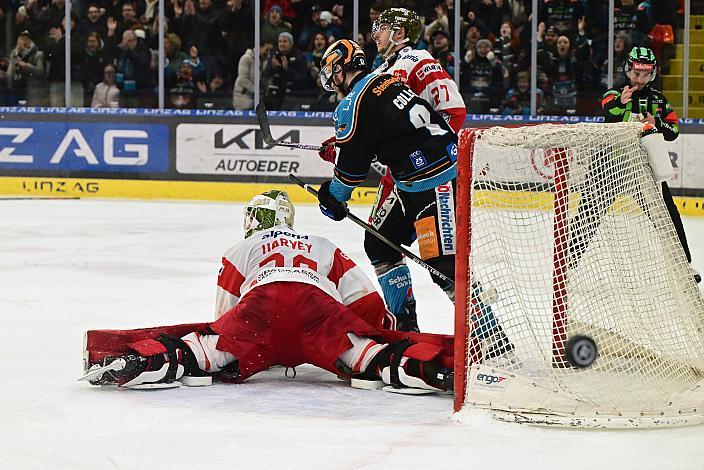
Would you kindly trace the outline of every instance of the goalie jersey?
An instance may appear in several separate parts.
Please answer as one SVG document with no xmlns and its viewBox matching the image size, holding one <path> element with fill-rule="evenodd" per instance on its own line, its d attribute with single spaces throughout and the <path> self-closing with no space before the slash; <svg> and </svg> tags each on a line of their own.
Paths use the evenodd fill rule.
<svg viewBox="0 0 704 470">
<path fill-rule="evenodd" d="M 295 282 L 309 284 L 317 287 L 344 305 L 349 307 L 358 315 L 373 325 L 380 324 L 383 319 L 385 311 L 383 303 L 372 282 L 360 268 L 337 247 L 327 239 L 313 235 L 301 234 L 285 225 L 279 225 L 270 229 L 255 233 L 226 252 L 222 259 L 222 264 L 218 278 L 216 306 L 216 319 L 235 306 L 242 297 L 255 288 L 278 282 Z"/>
</svg>

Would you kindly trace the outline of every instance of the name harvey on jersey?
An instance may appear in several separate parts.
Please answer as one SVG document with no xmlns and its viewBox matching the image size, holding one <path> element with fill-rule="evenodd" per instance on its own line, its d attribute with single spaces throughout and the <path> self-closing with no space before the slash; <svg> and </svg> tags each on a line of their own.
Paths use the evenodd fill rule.
<svg viewBox="0 0 704 470">
<path fill-rule="evenodd" d="M 273 231 L 265 234 L 262 238 L 262 240 L 270 238 L 276 238 L 280 236 L 287 236 L 292 238 L 296 238 L 299 240 L 289 240 L 285 238 L 276 239 L 272 242 L 263 243 L 261 246 L 262 254 L 268 253 L 269 252 L 280 246 L 311 253 L 312 248 L 312 244 L 302 242 L 301 239 L 308 239 L 308 236 L 295 234 L 289 232 L 279 231 Z"/>
</svg>

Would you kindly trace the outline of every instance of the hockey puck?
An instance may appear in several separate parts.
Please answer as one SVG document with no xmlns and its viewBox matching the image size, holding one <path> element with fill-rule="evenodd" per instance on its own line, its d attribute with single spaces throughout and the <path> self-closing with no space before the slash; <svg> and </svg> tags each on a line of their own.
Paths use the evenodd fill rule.
<svg viewBox="0 0 704 470">
<path fill-rule="evenodd" d="M 580 368 L 585 368 L 591 366 L 598 357 L 598 349 L 594 340 L 588 336 L 578 335 L 569 339 L 565 347 L 565 352 L 567 360 L 573 367 Z"/>
</svg>

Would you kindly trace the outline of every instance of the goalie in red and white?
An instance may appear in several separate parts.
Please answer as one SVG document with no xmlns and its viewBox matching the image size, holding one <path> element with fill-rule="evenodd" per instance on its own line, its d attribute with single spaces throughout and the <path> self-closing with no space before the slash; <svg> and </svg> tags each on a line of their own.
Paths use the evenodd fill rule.
<svg viewBox="0 0 704 470">
<path fill-rule="evenodd" d="M 422 26 L 421 20 L 416 12 L 405 8 L 389 8 L 381 13 L 372 28 L 372 36 L 376 43 L 378 52 L 385 61 L 373 73 L 386 73 L 397 77 L 414 93 L 429 103 L 445 120 L 456 134 L 460 131 L 466 118 L 466 106 L 454 80 L 427 50 L 413 48 L 421 36 Z M 364 243 L 365 251 L 373 265 L 389 311 L 396 316 L 399 331 L 418 331 L 416 311 L 410 272 L 401 254 L 387 249 L 386 245 L 377 238 L 366 232 Z M 377 192 L 376 199 L 370 215 L 370 224 L 384 236 L 390 239 L 403 216 L 403 208 L 396 193 L 395 185 L 388 171 L 384 173 Z M 322 159 L 335 163 L 335 137 L 323 142 L 324 150 L 321 154 Z M 454 291 L 447 294 L 454 300 Z M 376 168 L 384 166 L 374 164 Z"/>
<path fill-rule="evenodd" d="M 452 336 L 405 333 L 381 329 L 386 310 L 370 279 L 338 248 L 326 238 L 296 232 L 293 228 L 294 208 L 285 192 L 272 190 L 252 198 L 245 208 L 245 239 L 226 253 L 218 280 L 217 317 L 215 322 L 129 330 L 93 330 L 86 333 L 85 379 L 96 385 L 115 384 L 127 388 L 163 388 L 184 385 L 208 385 L 214 377 L 224 381 L 239 382 L 274 365 L 292 367 L 309 363 L 350 379 L 353 385 L 362 388 L 389 387 L 391 391 L 415 392 L 452 390 Z"/>
</svg>

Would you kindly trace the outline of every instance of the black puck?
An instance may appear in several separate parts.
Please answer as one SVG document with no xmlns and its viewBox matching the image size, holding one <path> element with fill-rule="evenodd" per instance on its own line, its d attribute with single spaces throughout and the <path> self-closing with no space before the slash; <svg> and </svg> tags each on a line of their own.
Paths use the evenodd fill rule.
<svg viewBox="0 0 704 470">
<path fill-rule="evenodd" d="M 568 340 L 565 346 L 565 352 L 567 360 L 573 367 L 580 368 L 585 368 L 591 366 L 598 356 L 598 349 L 594 340 L 589 337 L 581 335 L 577 335 Z"/>
</svg>

